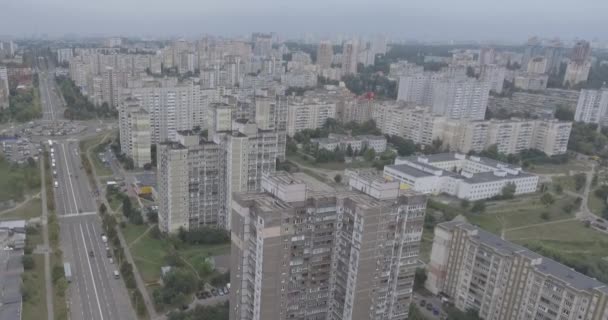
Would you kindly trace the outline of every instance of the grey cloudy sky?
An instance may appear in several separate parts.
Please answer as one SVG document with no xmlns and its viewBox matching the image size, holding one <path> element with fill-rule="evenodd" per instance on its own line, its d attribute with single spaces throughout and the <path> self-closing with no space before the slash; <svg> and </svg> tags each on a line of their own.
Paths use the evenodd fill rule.
<svg viewBox="0 0 608 320">
<path fill-rule="evenodd" d="M 383 33 L 395 38 L 429 40 L 523 40 L 532 34 L 549 37 L 559 36 L 563 39 L 571 39 L 576 37 L 608 40 L 608 0 L 375 0 L 97 0 L 0 0 L 0 35 L 15 35 L 46 34 L 54 36 L 67 34 L 94 35 L 180 35 L 191 36 L 205 33 L 223 35 L 247 34 L 252 31 L 275 31 L 288 36 L 302 35 L 307 32 L 318 34 L 368 34 Z"/>
</svg>

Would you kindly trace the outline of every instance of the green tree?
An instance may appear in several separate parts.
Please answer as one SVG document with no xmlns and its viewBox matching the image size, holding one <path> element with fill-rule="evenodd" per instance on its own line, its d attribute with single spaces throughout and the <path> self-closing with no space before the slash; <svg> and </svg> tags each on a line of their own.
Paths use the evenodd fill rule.
<svg viewBox="0 0 608 320">
<path fill-rule="evenodd" d="M 516 185 L 513 183 L 507 183 L 502 189 L 502 198 L 505 199 L 513 199 L 516 191 Z"/>
<path fill-rule="evenodd" d="M 352 157 L 353 155 L 353 149 L 351 145 L 352 144 L 348 144 L 346 151 L 346 154 L 348 157 Z"/>
<path fill-rule="evenodd" d="M 376 155 L 376 153 L 374 149 L 372 148 L 370 148 L 366 150 L 364 154 L 364 158 L 365 160 L 370 162 L 375 159 Z"/>
<path fill-rule="evenodd" d="M 466 209 L 470 206 L 470 204 L 469 200 L 465 199 L 462 199 L 460 203 L 461 208 Z"/>
<path fill-rule="evenodd" d="M 342 176 L 340 174 L 336 174 L 334 177 L 334 181 L 337 183 L 341 183 L 342 179 Z"/>
<path fill-rule="evenodd" d="M 471 208 L 472 212 L 481 213 L 483 213 L 484 212 L 486 208 L 486 204 L 484 200 L 480 200 L 475 202 L 474 203 L 472 209 Z"/>
<path fill-rule="evenodd" d="M 23 268 L 26 270 L 30 270 L 34 268 L 35 266 L 35 261 L 31 255 L 27 254 L 22 256 L 22 260 Z"/>
<path fill-rule="evenodd" d="M 557 184 L 556 186 L 555 184 L 555 192 L 558 194 L 562 194 L 563 192 L 563 188 L 561 184 Z"/>
<path fill-rule="evenodd" d="M 541 197 L 540 199 L 543 204 L 548 207 L 548 206 L 552 205 L 555 201 L 554 197 L 549 193 L 544 193 Z"/>
<path fill-rule="evenodd" d="M 417 268 L 415 272 L 414 286 L 414 290 L 419 290 L 424 288 L 425 281 L 427 280 L 427 274 L 425 269 L 423 268 Z"/>
<path fill-rule="evenodd" d="M 564 121 L 573 121 L 574 119 L 574 112 L 569 108 L 565 106 L 558 106 L 555 111 L 554 117 L 557 119 Z"/>
</svg>

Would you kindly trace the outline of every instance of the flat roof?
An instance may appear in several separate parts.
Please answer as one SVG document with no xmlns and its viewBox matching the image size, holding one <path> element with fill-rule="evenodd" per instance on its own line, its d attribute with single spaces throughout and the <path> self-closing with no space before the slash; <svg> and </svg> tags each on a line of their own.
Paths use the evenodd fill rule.
<svg viewBox="0 0 608 320">
<path fill-rule="evenodd" d="M 391 165 L 387 166 L 387 167 L 404 173 L 411 176 L 418 178 L 432 176 L 434 175 L 411 166 L 407 164 L 400 164 L 398 165 Z M 440 170 L 442 169 L 435 168 L 435 170 Z"/>
</svg>

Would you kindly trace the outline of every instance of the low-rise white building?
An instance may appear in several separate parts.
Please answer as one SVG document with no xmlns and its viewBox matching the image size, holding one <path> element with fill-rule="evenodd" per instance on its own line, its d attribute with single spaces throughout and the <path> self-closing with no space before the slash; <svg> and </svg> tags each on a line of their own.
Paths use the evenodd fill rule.
<svg viewBox="0 0 608 320">
<path fill-rule="evenodd" d="M 400 181 L 402 189 L 411 189 L 415 191 L 430 194 L 438 194 L 443 193 L 454 196 L 460 199 L 475 200 L 487 199 L 501 194 L 504 187 L 509 184 L 514 184 L 516 188 L 515 195 L 536 192 L 539 177 L 525 172 L 519 167 L 497 161 L 492 159 L 455 153 L 445 153 L 425 156 L 415 156 L 396 159 L 395 165 L 385 166 L 384 171 L 385 178 L 394 181 Z"/>
<path fill-rule="evenodd" d="M 381 136 L 369 135 L 351 136 L 339 134 L 330 134 L 328 138 L 312 139 L 310 142 L 317 143 L 319 148 L 331 151 L 335 151 L 337 147 L 341 150 L 346 150 L 350 146 L 353 151 L 359 151 L 364 148 L 373 149 L 377 154 L 386 151 L 387 145 L 387 141 L 385 137 L 380 135 Z"/>
</svg>

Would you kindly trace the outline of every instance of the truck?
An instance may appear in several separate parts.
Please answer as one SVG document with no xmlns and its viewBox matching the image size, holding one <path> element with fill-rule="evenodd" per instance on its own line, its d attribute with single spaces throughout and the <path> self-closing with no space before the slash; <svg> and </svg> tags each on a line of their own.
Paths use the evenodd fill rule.
<svg viewBox="0 0 608 320">
<path fill-rule="evenodd" d="M 64 263 L 64 271 L 65 277 L 68 283 L 70 283 L 72 280 L 72 276 L 70 263 L 66 263 L 68 262 Z"/>
</svg>

